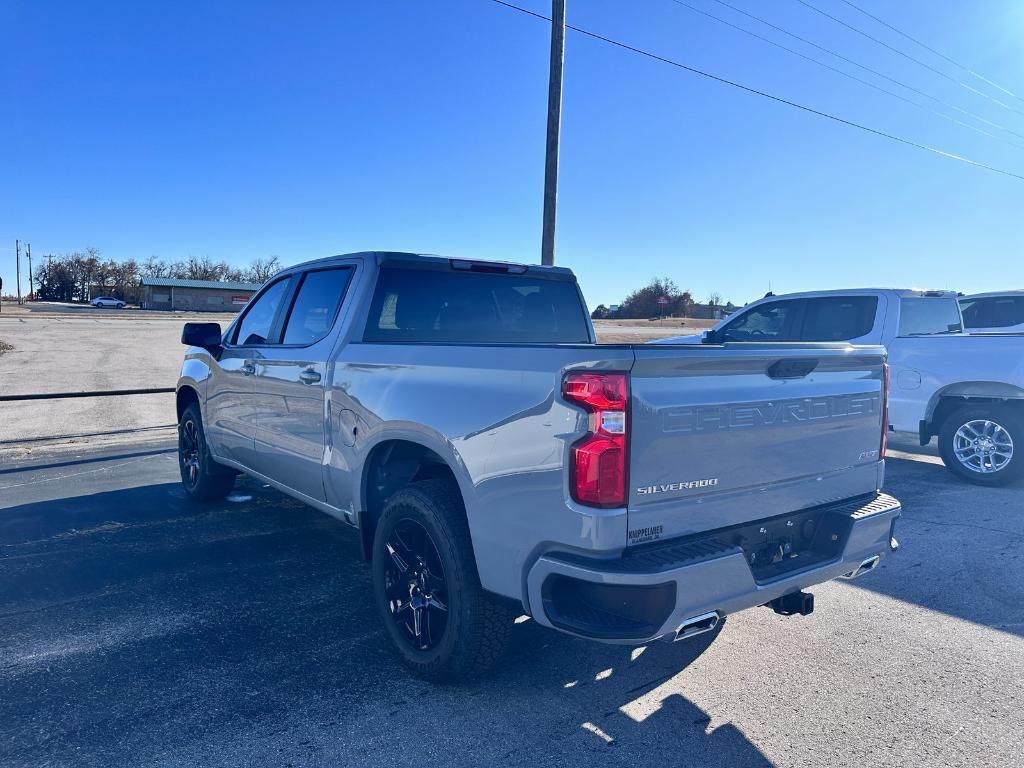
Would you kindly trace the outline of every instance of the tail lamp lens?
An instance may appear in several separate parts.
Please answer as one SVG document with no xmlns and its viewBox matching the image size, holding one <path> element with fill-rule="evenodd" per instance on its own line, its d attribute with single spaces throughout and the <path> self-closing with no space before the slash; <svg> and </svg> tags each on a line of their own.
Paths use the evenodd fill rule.
<svg viewBox="0 0 1024 768">
<path fill-rule="evenodd" d="M 568 401 L 581 405 L 591 414 L 589 433 L 572 447 L 572 456 L 570 485 L 573 499 L 582 504 L 598 507 L 617 507 L 626 505 L 627 461 L 627 441 L 628 373 L 592 373 L 568 373 L 563 380 L 563 395 Z"/>
<path fill-rule="evenodd" d="M 879 459 L 884 459 L 886 454 L 889 428 L 889 416 L 888 405 L 890 386 L 890 367 L 886 362 L 883 366 L 882 409 L 881 416 L 881 435 L 879 455 Z"/>
</svg>

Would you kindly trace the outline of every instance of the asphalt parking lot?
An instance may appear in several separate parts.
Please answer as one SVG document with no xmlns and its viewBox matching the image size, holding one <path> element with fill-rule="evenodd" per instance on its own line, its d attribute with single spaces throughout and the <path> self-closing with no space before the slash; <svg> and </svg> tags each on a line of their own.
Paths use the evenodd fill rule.
<svg viewBox="0 0 1024 768">
<path fill-rule="evenodd" d="M 527 620 L 517 625 L 510 654 L 492 675 L 470 686 L 436 687 L 410 678 L 397 666 L 370 602 L 369 571 L 359 562 L 356 535 L 340 523 L 250 481 L 241 481 L 229 501 L 203 508 L 187 504 L 179 487 L 171 443 L 39 451 L 29 459 L 0 462 L 0 764 L 14 766 L 584 765 L 833 766 L 1017 766 L 1024 747 L 1024 489 L 980 489 L 957 482 L 929 456 L 890 459 L 887 490 L 904 500 L 900 553 L 857 582 L 835 582 L 816 589 L 817 611 L 807 618 L 781 618 L 762 608 L 731 616 L 716 635 L 642 648 L 604 646 L 548 631 Z"/>
<path fill-rule="evenodd" d="M 5 305 L 0 316 L 0 340 L 11 348 L 0 355 L 0 378 L 3 394 L 24 394 L 175 386 L 182 359 L 181 332 L 183 322 L 198 315 L 97 309 L 91 307 L 36 304 L 21 307 Z M 17 449 L 22 455 L 42 443 L 125 439 L 125 435 L 137 437 L 141 432 L 158 431 L 174 421 L 174 398 L 172 394 L 140 397 L 49 401 L 7 402 L 0 406 L 0 454 Z M 233 316 L 205 314 L 197 317 L 227 324 Z"/>
</svg>

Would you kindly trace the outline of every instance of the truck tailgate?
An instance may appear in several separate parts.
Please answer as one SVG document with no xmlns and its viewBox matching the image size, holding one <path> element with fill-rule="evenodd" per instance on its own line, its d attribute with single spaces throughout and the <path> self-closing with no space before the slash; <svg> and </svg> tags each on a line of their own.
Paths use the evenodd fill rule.
<svg viewBox="0 0 1024 768">
<path fill-rule="evenodd" d="M 875 491 L 879 484 L 884 348 L 827 344 L 728 344 L 721 346 L 637 346 L 630 380 L 631 400 L 628 523 L 629 545 L 741 524 Z"/>
</svg>

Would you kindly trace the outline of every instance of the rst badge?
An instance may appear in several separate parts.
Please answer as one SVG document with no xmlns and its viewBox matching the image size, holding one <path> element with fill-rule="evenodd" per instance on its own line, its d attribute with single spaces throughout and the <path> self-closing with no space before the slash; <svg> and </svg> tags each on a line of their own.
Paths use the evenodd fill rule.
<svg viewBox="0 0 1024 768">
<path fill-rule="evenodd" d="M 696 489 L 714 486 L 718 484 L 719 478 L 706 478 L 706 479 L 638 487 L 636 491 L 638 495 L 649 495 L 670 492 Z"/>
</svg>

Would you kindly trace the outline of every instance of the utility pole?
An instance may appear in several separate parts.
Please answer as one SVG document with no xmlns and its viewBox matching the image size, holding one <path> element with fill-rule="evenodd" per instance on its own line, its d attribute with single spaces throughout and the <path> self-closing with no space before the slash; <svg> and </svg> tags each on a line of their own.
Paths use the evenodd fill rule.
<svg viewBox="0 0 1024 768">
<path fill-rule="evenodd" d="M 34 298 L 34 288 L 32 268 L 31 245 L 29 242 L 26 246 L 28 263 L 29 269 L 29 276 L 30 288 L 29 295 Z"/>
<path fill-rule="evenodd" d="M 20 275 L 20 240 L 16 240 L 16 286 L 17 304 L 21 306 Z"/>
<path fill-rule="evenodd" d="M 552 0 L 552 23 L 550 56 L 544 191 L 543 206 L 542 265 L 554 265 L 558 165 L 559 159 L 560 121 L 564 55 L 565 25 L 565 0 Z"/>
</svg>

